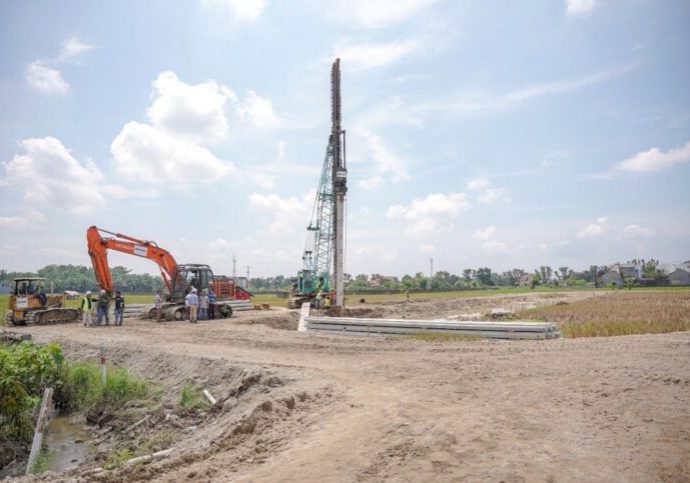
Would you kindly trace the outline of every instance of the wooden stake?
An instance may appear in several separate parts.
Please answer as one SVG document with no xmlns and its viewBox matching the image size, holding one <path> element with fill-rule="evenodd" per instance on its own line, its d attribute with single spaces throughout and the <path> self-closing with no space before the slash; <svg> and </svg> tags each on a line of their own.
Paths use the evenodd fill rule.
<svg viewBox="0 0 690 483">
<path fill-rule="evenodd" d="M 205 389 L 201 392 L 203 392 L 203 394 L 206 398 L 211 404 L 213 406 L 215 406 L 217 401 L 216 400 L 210 393 L 208 390 Z"/>
<path fill-rule="evenodd" d="M 45 430 L 49 406 L 52 401 L 53 388 L 46 388 L 44 391 L 43 401 L 42 399 L 41 407 L 35 429 L 30 455 L 27 464 L 25 474 L 29 476 L 32 466 L 33 466 L 41 448 L 43 435 Z"/>
</svg>

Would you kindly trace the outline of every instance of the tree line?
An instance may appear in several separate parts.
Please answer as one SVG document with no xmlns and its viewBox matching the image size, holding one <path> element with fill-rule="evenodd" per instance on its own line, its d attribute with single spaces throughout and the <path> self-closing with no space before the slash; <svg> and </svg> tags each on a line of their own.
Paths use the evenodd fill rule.
<svg viewBox="0 0 690 483">
<path fill-rule="evenodd" d="M 55 292 L 59 293 L 69 290 L 83 292 L 90 290 L 94 291 L 100 288 L 97 283 L 92 268 L 78 265 L 48 265 L 34 272 L 11 272 L 0 268 L 0 284 L 7 287 L 12 286 L 12 279 L 20 277 L 42 277 L 46 279 L 47 290 L 53 284 Z M 126 293 L 134 293 L 149 294 L 165 288 L 161 277 L 148 274 L 136 274 L 122 266 L 115 266 L 110 269 L 115 288 Z"/>
</svg>

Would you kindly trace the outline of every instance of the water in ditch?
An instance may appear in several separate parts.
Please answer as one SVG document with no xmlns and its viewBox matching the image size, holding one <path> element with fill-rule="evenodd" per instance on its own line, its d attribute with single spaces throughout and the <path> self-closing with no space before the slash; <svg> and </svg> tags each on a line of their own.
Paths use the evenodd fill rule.
<svg viewBox="0 0 690 483">
<path fill-rule="evenodd" d="M 44 438 L 44 447 L 49 451 L 50 457 L 50 471 L 59 472 L 71 469 L 79 465 L 87 459 L 92 449 L 92 435 L 82 426 L 74 423 L 68 417 L 56 416 L 49 421 Z"/>
</svg>

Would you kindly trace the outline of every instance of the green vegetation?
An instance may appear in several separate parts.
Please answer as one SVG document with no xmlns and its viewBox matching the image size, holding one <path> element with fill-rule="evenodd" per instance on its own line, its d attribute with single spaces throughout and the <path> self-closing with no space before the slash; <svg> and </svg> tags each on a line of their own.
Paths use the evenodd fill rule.
<svg viewBox="0 0 690 483">
<path fill-rule="evenodd" d="M 54 385 L 62 376 L 64 358 L 60 346 L 54 343 L 44 346 L 40 346 L 26 342 L 20 344 L 0 345 L 0 438 L 16 439 L 25 441 L 31 437 L 32 431 L 32 420 L 31 416 L 40 403 L 44 388 L 50 385 Z"/>
<path fill-rule="evenodd" d="M 122 467 L 125 462 L 133 457 L 133 453 L 128 449 L 118 450 L 113 448 L 108 452 L 106 457 L 106 461 L 103 465 L 103 469 L 111 470 L 116 469 Z"/>
<path fill-rule="evenodd" d="M 49 470 L 52 466 L 53 462 L 53 453 L 43 448 L 38 454 L 30 470 L 30 473 L 35 474 L 39 474 Z"/>
<path fill-rule="evenodd" d="M 65 361 L 60 345 L 56 343 L 45 345 L 22 342 L 18 344 L 0 344 L 0 468 L 16 457 L 24 456 L 33 433 L 33 427 L 44 389 L 48 387 L 54 387 L 54 398 L 70 411 L 87 411 L 93 409 L 113 410 L 121 407 L 128 401 L 149 396 L 151 392 L 147 382 L 130 374 L 126 369 L 108 367 L 105 386 L 102 384 L 100 366 L 93 362 L 69 364 Z"/>
<path fill-rule="evenodd" d="M 48 265 L 34 272 L 10 272 L 0 268 L 0 284 L 10 285 L 13 278 L 27 276 L 46 278 L 47 287 L 49 290 L 52 282 L 56 292 L 60 293 L 67 289 L 82 292 L 89 290 L 95 290 L 97 287 L 92 268 L 86 266 L 64 265 Z M 129 293 L 153 293 L 157 290 L 162 290 L 164 286 L 161 277 L 147 274 L 133 274 L 131 270 L 121 266 L 110 267 L 112 278 L 116 289 Z"/>
<path fill-rule="evenodd" d="M 203 389 L 199 386 L 194 384 L 188 383 L 183 388 L 181 393 L 180 404 L 181 407 L 187 409 L 207 409 L 210 407 L 210 403 L 205 398 L 202 393 Z"/>
<path fill-rule="evenodd" d="M 548 306 L 527 310 L 516 315 L 520 318 L 529 318 L 558 323 L 564 336 L 569 337 L 588 337 L 662 333 L 690 330 L 690 290 L 658 289 L 646 290 L 618 291 L 569 304 Z"/>
<path fill-rule="evenodd" d="M 105 387 L 102 383 L 101 371 L 99 363 L 79 363 L 69 366 L 66 375 L 65 386 L 63 390 L 63 396 L 69 409 L 73 411 L 85 411 L 97 408 L 104 409 L 114 409 L 120 407 L 130 400 L 143 398 L 149 395 L 149 383 L 133 375 L 123 368 L 115 368 L 109 367 L 107 370 Z"/>
</svg>

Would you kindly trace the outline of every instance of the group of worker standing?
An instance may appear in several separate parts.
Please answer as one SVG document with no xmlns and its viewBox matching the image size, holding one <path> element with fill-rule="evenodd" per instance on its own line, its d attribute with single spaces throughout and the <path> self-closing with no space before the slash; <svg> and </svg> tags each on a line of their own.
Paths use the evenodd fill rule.
<svg viewBox="0 0 690 483">
<path fill-rule="evenodd" d="M 198 296 L 196 288 L 192 288 L 185 298 L 186 319 L 195 324 L 200 320 L 207 320 L 216 318 L 216 295 L 212 287 L 204 291 Z M 83 315 L 83 325 L 88 327 L 101 326 L 105 319 L 105 327 L 110 325 L 109 313 L 111 298 L 105 290 L 101 290 L 98 298 L 94 299 L 91 291 L 87 291 L 81 302 L 81 307 Z M 114 326 L 122 326 L 124 314 L 125 300 L 120 291 L 117 291 L 114 300 Z M 163 320 L 163 299 L 161 291 L 157 291 L 153 301 L 156 312 L 157 321 Z M 97 315 L 95 324 L 93 318 L 93 310 L 95 306 Z"/>
<path fill-rule="evenodd" d="M 105 319 L 105 327 L 110 325 L 109 311 L 111 298 L 105 290 L 101 290 L 98 298 L 93 300 L 91 291 L 87 291 L 82 300 L 81 304 L 83 325 L 88 327 L 101 326 Z M 125 300 L 120 291 L 117 291 L 114 300 L 115 304 L 114 311 L 114 326 L 122 326 L 124 316 Z M 97 310 L 97 317 L 95 325 L 93 319 L 93 313 L 94 303 Z"/>
<path fill-rule="evenodd" d="M 212 287 L 209 287 L 208 291 L 204 289 L 198 296 L 196 288 L 192 288 L 185 298 L 185 306 L 187 314 L 187 319 L 192 323 L 198 323 L 198 320 L 207 320 L 215 318 L 216 296 Z"/>
</svg>

